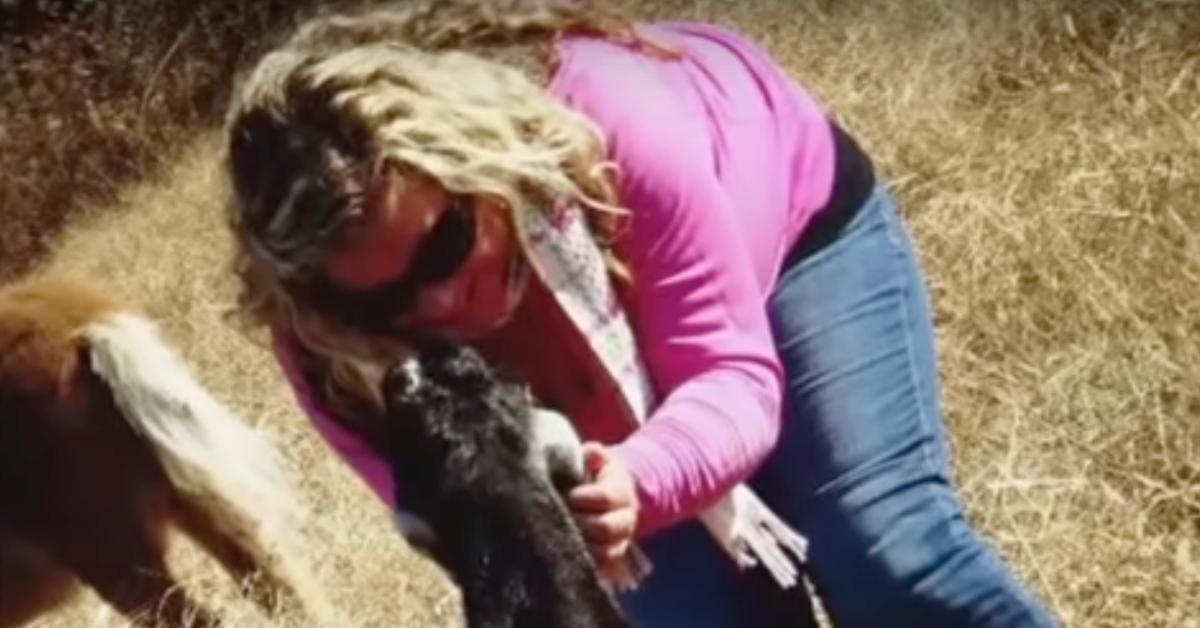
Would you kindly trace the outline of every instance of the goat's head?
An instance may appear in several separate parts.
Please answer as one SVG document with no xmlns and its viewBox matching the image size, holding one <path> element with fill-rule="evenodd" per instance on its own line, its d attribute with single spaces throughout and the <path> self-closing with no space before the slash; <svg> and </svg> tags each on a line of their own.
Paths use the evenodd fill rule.
<svg viewBox="0 0 1200 628">
<path fill-rule="evenodd" d="M 445 345 L 426 345 L 414 357 L 392 365 L 383 378 L 383 391 L 391 437 L 408 444 L 421 443 L 419 451 L 409 451 L 410 455 L 436 460 L 473 459 L 484 449 L 504 452 L 522 459 L 529 449 L 526 425 L 528 398 L 525 388 L 505 381 L 471 348 Z"/>
<path fill-rule="evenodd" d="M 491 369 L 479 354 L 468 347 L 439 342 L 423 344 L 415 355 L 396 363 L 389 369 L 384 381 L 384 393 L 389 397 L 417 394 L 421 391 L 435 388 L 458 392 L 480 392 L 495 386 L 495 379 Z"/>
<path fill-rule="evenodd" d="M 391 365 L 383 379 L 383 393 L 390 413 L 403 412 L 407 410 L 429 411 L 436 407 L 444 407 L 454 399 L 482 401 L 498 388 L 499 380 L 496 375 L 480 355 L 468 347 L 439 343 L 422 345 L 417 355 Z"/>
</svg>

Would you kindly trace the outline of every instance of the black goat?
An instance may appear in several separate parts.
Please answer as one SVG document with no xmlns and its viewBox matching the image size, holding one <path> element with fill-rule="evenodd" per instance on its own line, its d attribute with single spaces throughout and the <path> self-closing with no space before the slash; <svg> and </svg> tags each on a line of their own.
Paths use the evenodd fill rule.
<svg viewBox="0 0 1200 628">
<path fill-rule="evenodd" d="M 430 552 L 460 586 L 469 628 L 613 628 L 630 626 L 607 588 L 561 495 L 583 480 L 582 462 L 573 430 L 562 416 L 534 409 L 526 388 L 495 373 L 478 354 L 467 348 L 440 345 L 426 348 L 416 360 L 392 366 L 384 380 L 390 458 L 400 479 L 399 500 L 406 509 L 430 526 L 437 538 Z"/>
</svg>

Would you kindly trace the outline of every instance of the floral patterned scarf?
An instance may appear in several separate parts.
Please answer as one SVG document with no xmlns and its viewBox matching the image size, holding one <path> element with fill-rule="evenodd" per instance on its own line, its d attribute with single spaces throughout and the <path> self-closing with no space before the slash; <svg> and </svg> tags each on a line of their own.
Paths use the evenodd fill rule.
<svg viewBox="0 0 1200 628">
<path fill-rule="evenodd" d="M 591 234 L 584 213 L 577 205 L 556 209 L 553 215 L 532 211 L 517 213 L 517 232 L 532 267 L 619 389 L 633 422 L 632 430 L 645 421 L 656 404 L 654 393 L 631 328 L 613 285 L 602 253 Z M 806 560 L 807 540 L 784 523 L 747 485 L 739 484 L 715 504 L 698 515 L 718 543 L 741 568 L 761 564 L 783 588 L 795 586 L 800 580 L 798 564 Z"/>
</svg>

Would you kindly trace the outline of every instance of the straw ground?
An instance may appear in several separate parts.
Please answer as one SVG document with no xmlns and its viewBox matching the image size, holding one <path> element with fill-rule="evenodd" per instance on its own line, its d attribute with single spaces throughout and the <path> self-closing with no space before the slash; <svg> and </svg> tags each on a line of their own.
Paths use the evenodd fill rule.
<svg viewBox="0 0 1200 628">
<path fill-rule="evenodd" d="M 1200 91 L 1200 2 L 1183 0 L 1106 2 L 947 0 L 755 0 L 745 3 L 644 0 L 651 14 L 721 20 L 758 37 L 858 135 L 876 158 L 905 208 L 927 269 L 935 303 L 947 419 L 968 514 L 1070 627 L 1200 627 L 1194 600 L 1200 599 Z M 221 228 L 216 135 L 200 121 L 162 143 L 162 166 L 108 201 L 78 213 L 39 266 L 99 277 L 147 303 L 211 388 L 274 433 L 323 518 L 311 535 L 326 557 L 322 576 L 347 612 L 346 626 L 451 626 L 459 622 L 455 596 L 443 577 L 398 542 L 379 507 L 303 423 L 266 353 L 220 321 L 233 293 L 224 268 L 230 245 Z M 251 626 L 262 620 L 237 606 L 226 584 L 199 554 L 180 542 L 175 563 Z M 54 628 L 115 623 L 88 594 L 38 625 Z M 12 185 L 6 170 L 0 188 Z"/>
</svg>

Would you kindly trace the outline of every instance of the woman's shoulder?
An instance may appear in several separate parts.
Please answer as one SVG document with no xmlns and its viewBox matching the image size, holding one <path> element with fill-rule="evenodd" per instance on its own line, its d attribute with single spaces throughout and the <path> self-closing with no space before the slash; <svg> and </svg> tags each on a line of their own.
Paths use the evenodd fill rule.
<svg viewBox="0 0 1200 628">
<path fill-rule="evenodd" d="M 669 146 L 675 154 L 685 149 L 702 149 L 717 136 L 727 136 L 762 127 L 770 128 L 780 119 L 792 119 L 805 97 L 799 87 L 765 50 L 730 28 L 702 22 L 666 21 L 639 23 L 637 33 L 655 46 L 678 52 L 674 58 L 646 51 L 646 46 L 584 35 L 564 37 L 557 47 L 559 63 L 548 90 L 570 107 L 590 117 L 606 135 L 610 143 L 645 144 L 656 153 Z"/>
<path fill-rule="evenodd" d="M 680 106 L 680 93 L 672 86 L 675 60 L 648 54 L 633 44 L 585 35 L 573 35 L 562 38 L 557 45 L 558 64 L 548 90 L 570 106 L 593 118 L 599 124 L 608 127 L 631 116 L 637 118 L 662 115 Z"/>
<path fill-rule="evenodd" d="M 633 45 L 591 37 L 578 36 L 564 39 L 559 48 L 560 63 L 550 87 L 551 93 L 574 110 L 588 117 L 603 135 L 610 156 L 627 175 L 642 171 L 651 166 L 659 170 L 685 158 L 689 161 L 709 155 L 708 147 L 712 131 L 702 103 L 693 92 L 688 71 L 678 66 L 682 61 L 644 52 Z M 646 33 L 654 35 L 663 27 L 656 23 L 646 27 Z M 663 39 L 656 42 L 670 45 Z"/>
</svg>

